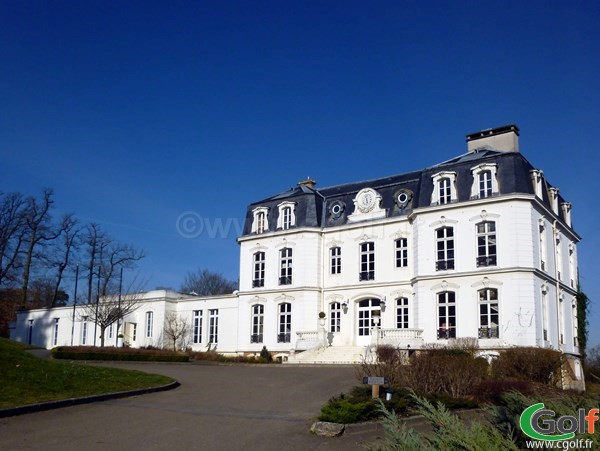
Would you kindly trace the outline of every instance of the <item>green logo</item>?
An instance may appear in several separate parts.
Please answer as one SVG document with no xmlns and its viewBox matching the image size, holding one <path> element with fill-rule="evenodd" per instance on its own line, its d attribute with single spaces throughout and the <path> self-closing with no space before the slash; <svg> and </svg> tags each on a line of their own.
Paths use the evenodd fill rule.
<svg viewBox="0 0 600 451">
<path fill-rule="evenodd" d="M 554 411 L 548 409 L 544 409 L 544 403 L 539 403 L 526 408 L 521 415 L 519 423 L 523 433 L 533 439 L 550 441 L 569 440 L 575 436 L 575 432 L 578 428 L 578 423 L 576 418 L 572 416 L 566 416 L 560 417 L 557 421 L 553 419 L 555 415 Z M 557 432 L 561 433 L 558 435 L 548 435 Z M 548 416 L 552 418 L 540 419 L 545 416 Z"/>
</svg>

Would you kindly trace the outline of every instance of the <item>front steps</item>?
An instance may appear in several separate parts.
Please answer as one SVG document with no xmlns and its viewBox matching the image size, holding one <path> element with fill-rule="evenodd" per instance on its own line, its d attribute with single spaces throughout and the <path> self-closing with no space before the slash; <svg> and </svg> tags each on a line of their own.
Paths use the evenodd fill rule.
<svg viewBox="0 0 600 451">
<path fill-rule="evenodd" d="M 349 346 L 328 346 L 310 349 L 306 351 L 297 353 L 289 356 L 287 364 L 355 364 L 360 363 L 364 360 L 367 347 Z"/>
</svg>

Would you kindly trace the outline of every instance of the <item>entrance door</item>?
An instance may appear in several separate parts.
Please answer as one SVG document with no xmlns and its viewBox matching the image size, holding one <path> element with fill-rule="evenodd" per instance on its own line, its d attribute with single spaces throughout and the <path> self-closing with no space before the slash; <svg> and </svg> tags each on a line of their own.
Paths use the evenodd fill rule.
<svg viewBox="0 0 600 451">
<path fill-rule="evenodd" d="M 380 300 L 378 299 L 372 298 L 363 300 L 358 303 L 357 332 L 356 335 L 356 346 L 366 346 L 370 344 L 371 338 L 371 330 L 373 326 L 372 313 L 375 310 L 380 310 Z"/>
</svg>

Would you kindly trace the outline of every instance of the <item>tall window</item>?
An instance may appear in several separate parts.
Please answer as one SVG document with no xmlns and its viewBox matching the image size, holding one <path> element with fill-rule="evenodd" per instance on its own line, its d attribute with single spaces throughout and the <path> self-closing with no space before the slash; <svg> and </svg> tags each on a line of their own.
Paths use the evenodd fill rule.
<svg viewBox="0 0 600 451">
<path fill-rule="evenodd" d="M 436 270 L 447 270 L 454 269 L 454 232 L 452 227 L 443 227 L 436 230 L 436 247 L 437 253 L 436 266 Z"/>
<path fill-rule="evenodd" d="M 277 341 L 279 343 L 291 343 L 291 303 L 280 303 L 279 306 L 279 323 Z"/>
<path fill-rule="evenodd" d="M 330 326 L 329 330 L 331 333 L 340 332 L 341 322 L 341 305 L 338 301 L 330 304 L 329 319 L 330 317 Z"/>
<path fill-rule="evenodd" d="M 108 328 L 108 338 L 110 339 L 114 338 L 114 323 L 111 323 Z"/>
<path fill-rule="evenodd" d="M 52 339 L 53 346 L 56 346 L 58 341 L 59 322 L 59 318 L 55 318 L 54 320 L 53 337 L 53 341 Z"/>
<path fill-rule="evenodd" d="M 341 274 L 341 247 L 331 247 L 330 250 L 330 274 Z"/>
<path fill-rule="evenodd" d="M 257 215 L 257 233 L 263 233 L 265 230 L 265 216 L 266 216 L 264 212 L 259 212 Z"/>
<path fill-rule="evenodd" d="M 443 178 L 439 180 L 438 188 L 439 192 L 439 204 L 449 204 L 451 201 L 451 180 L 448 178 Z"/>
<path fill-rule="evenodd" d="M 254 263 L 253 264 L 253 280 L 252 287 L 264 287 L 265 271 L 265 252 L 256 252 L 253 256 Z"/>
<path fill-rule="evenodd" d="M 409 328 L 409 311 L 408 298 L 401 297 L 397 299 L 396 312 L 396 328 L 405 328 L 403 329 Z"/>
<path fill-rule="evenodd" d="M 408 266 L 408 242 L 407 238 L 400 238 L 395 241 L 396 265 L 397 268 L 406 267 Z"/>
<path fill-rule="evenodd" d="M 456 300 L 454 292 L 446 291 L 437 294 L 438 306 L 438 339 L 456 338 Z"/>
<path fill-rule="evenodd" d="M 87 344 L 88 330 L 88 317 L 84 315 L 82 325 L 81 339 L 81 343 L 82 345 L 86 345 Z"/>
<path fill-rule="evenodd" d="M 360 265 L 359 281 L 374 280 L 375 270 L 375 263 L 374 242 L 360 243 Z"/>
<path fill-rule="evenodd" d="M 146 313 L 146 337 L 152 337 L 153 331 L 153 312 L 149 311 L 147 312 Z"/>
<path fill-rule="evenodd" d="M 137 337 L 137 323 L 131 323 L 132 331 L 132 341 L 136 341 Z"/>
<path fill-rule="evenodd" d="M 546 271 L 546 250 L 545 227 L 545 222 L 542 217 L 539 221 L 539 237 L 540 259 L 540 267 L 542 271 Z"/>
<path fill-rule="evenodd" d="M 489 170 L 485 170 L 481 172 L 480 171 L 479 176 L 479 198 L 483 198 L 492 196 L 493 191 L 492 184 L 492 172 Z"/>
<path fill-rule="evenodd" d="M 499 318 L 498 295 L 498 291 L 495 289 L 483 289 L 478 291 L 480 327 L 479 328 L 479 338 L 499 338 Z"/>
<path fill-rule="evenodd" d="M 292 248 L 283 248 L 280 252 L 280 274 L 279 285 L 290 285 L 292 282 Z"/>
<path fill-rule="evenodd" d="M 496 230 L 495 222 L 487 221 L 476 224 L 477 240 L 477 267 L 488 266 L 495 266 L 497 262 Z"/>
<path fill-rule="evenodd" d="M 268 207 L 258 207 L 253 210 L 253 219 L 251 231 L 254 233 L 260 234 L 263 233 L 269 229 L 268 220 Z"/>
<path fill-rule="evenodd" d="M 573 344 L 575 347 L 579 346 L 578 337 L 578 321 L 577 304 L 575 299 L 572 303 L 572 315 L 573 337 Z"/>
<path fill-rule="evenodd" d="M 282 224 L 282 228 L 285 230 L 289 229 L 291 225 L 292 211 L 291 207 L 285 207 L 282 209 L 283 219 Z"/>
<path fill-rule="evenodd" d="M 543 338 L 545 341 L 549 341 L 549 337 L 548 333 L 549 327 L 549 311 L 548 298 L 546 289 L 542 288 L 541 296 L 542 306 L 543 328 Z"/>
<path fill-rule="evenodd" d="M 192 341 L 194 344 L 198 344 L 202 342 L 202 317 L 203 313 L 201 309 L 193 311 L 192 332 Z"/>
<path fill-rule="evenodd" d="M 258 304 L 252 306 L 252 332 L 250 340 L 251 343 L 263 343 L 264 312 L 264 305 Z"/>
<path fill-rule="evenodd" d="M 208 337 L 209 343 L 215 344 L 218 343 L 218 309 L 209 309 L 209 335 Z"/>
</svg>

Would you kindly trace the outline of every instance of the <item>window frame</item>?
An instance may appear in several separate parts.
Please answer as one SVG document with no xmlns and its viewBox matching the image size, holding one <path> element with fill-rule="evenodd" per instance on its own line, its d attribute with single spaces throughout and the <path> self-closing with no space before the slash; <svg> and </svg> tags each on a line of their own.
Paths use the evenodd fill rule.
<svg viewBox="0 0 600 451">
<path fill-rule="evenodd" d="M 203 310 L 193 310 L 192 315 L 192 344 L 202 344 L 203 315 Z"/>
<path fill-rule="evenodd" d="M 334 246 L 330 248 L 330 253 L 329 251 L 330 261 L 330 275 L 337 275 L 341 274 L 342 263 L 341 250 L 341 246 Z"/>
<path fill-rule="evenodd" d="M 251 307 L 251 330 L 250 343 L 263 343 L 264 339 L 264 304 L 253 304 Z"/>
<path fill-rule="evenodd" d="M 407 297 L 400 297 L 396 299 L 396 329 L 406 329 L 410 328 L 409 324 L 410 318 L 410 310 L 409 301 Z"/>
<path fill-rule="evenodd" d="M 146 332 L 145 330 L 146 334 L 145 333 L 146 338 L 152 338 L 153 334 L 153 312 L 151 311 L 147 311 L 146 314 Z"/>
<path fill-rule="evenodd" d="M 291 303 L 287 302 L 283 302 L 278 305 L 278 330 L 277 343 L 291 343 L 292 314 L 292 307 Z"/>
<path fill-rule="evenodd" d="M 478 338 L 485 339 L 499 338 L 500 311 L 499 292 L 498 288 L 484 288 L 477 291 L 479 325 L 478 334 Z"/>
<path fill-rule="evenodd" d="M 497 266 L 497 230 L 495 221 L 486 221 L 488 220 L 479 222 L 475 225 L 476 229 L 476 244 L 477 248 L 476 267 L 482 267 Z"/>
<path fill-rule="evenodd" d="M 401 237 L 395 240 L 395 268 L 408 268 L 408 238 L 404 237 Z"/>
<path fill-rule="evenodd" d="M 218 344 L 218 339 L 219 317 L 219 309 L 209 309 L 209 332 L 208 339 L 209 343 L 214 344 Z"/>
<path fill-rule="evenodd" d="M 252 284 L 252 288 L 257 288 L 264 287 L 265 283 L 265 275 L 266 257 L 266 253 L 263 251 L 258 251 L 253 254 L 253 269 Z"/>
<path fill-rule="evenodd" d="M 333 302 L 329 304 L 329 333 L 339 333 L 341 330 L 341 318 L 342 308 L 340 302 Z"/>
<path fill-rule="evenodd" d="M 454 227 L 450 226 L 444 226 L 436 229 L 435 232 L 435 240 L 436 246 L 435 250 L 436 254 L 436 271 L 455 270 L 455 240 Z M 439 236 L 441 231 L 444 236 Z"/>
<path fill-rule="evenodd" d="M 368 281 L 375 280 L 375 241 L 367 241 L 359 244 L 359 281 Z"/>
<path fill-rule="evenodd" d="M 293 280 L 292 275 L 293 255 L 293 251 L 291 247 L 284 247 L 279 251 L 280 263 L 280 270 L 279 285 L 291 285 Z"/>
<path fill-rule="evenodd" d="M 436 293 L 437 321 L 437 339 L 445 339 L 456 338 L 457 318 L 456 309 L 457 305 L 456 298 L 456 292 L 449 290 Z"/>
</svg>

